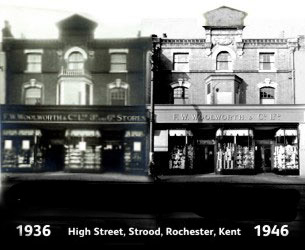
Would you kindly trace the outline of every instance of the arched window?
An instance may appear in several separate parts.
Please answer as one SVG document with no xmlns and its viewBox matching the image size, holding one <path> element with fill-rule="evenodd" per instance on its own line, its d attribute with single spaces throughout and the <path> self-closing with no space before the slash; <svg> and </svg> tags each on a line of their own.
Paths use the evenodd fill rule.
<svg viewBox="0 0 305 250">
<path fill-rule="evenodd" d="M 175 87 L 173 90 L 173 94 L 174 104 L 187 104 L 189 96 L 189 90 L 188 88 L 183 86 L 178 86 L 180 87 Z"/>
<path fill-rule="evenodd" d="M 231 70 L 232 68 L 232 61 L 231 56 L 228 52 L 224 51 L 218 54 L 216 60 L 216 70 Z"/>
<path fill-rule="evenodd" d="M 189 102 L 189 89 L 191 85 L 192 84 L 185 79 L 181 78 L 180 78 L 175 82 L 171 83 L 170 86 L 172 87 L 172 91 L 173 103 L 176 104 L 188 104 Z"/>
<path fill-rule="evenodd" d="M 69 55 L 68 60 L 68 69 L 71 70 L 80 70 L 84 69 L 84 59 L 83 55 L 79 52 L 73 52 Z"/>
<path fill-rule="evenodd" d="M 31 80 L 23 85 L 23 100 L 24 104 L 29 105 L 36 105 L 43 104 L 43 87 L 42 83 L 37 82 L 36 79 L 31 79 Z"/>
<path fill-rule="evenodd" d="M 174 93 L 174 99 L 188 99 L 188 88 L 184 87 L 177 87 L 173 89 Z"/>
<path fill-rule="evenodd" d="M 260 88 L 260 103 L 263 104 L 274 104 L 275 102 L 275 89 L 272 87 L 264 87 Z"/>
<path fill-rule="evenodd" d="M 37 105 L 41 104 L 41 88 L 35 87 L 25 88 L 25 104 L 30 105 Z"/>
<path fill-rule="evenodd" d="M 123 106 L 129 104 L 129 84 L 121 81 L 121 79 L 116 79 L 115 82 L 111 83 L 108 84 L 107 99 L 108 106 L 109 105 Z"/>
</svg>

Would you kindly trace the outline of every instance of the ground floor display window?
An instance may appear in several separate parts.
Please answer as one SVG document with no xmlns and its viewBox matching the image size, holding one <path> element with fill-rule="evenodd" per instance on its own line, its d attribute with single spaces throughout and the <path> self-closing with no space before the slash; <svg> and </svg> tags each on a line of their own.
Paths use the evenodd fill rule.
<svg viewBox="0 0 305 250">
<path fill-rule="evenodd" d="M 72 171 L 100 171 L 102 166 L 101 161 L 101 157 L 102 159 L 101 153 L 102 147 L 100 141 L 101 133 L 97 130 L 85 130 L 82 129 L 78 130 L 66 130 L 65 137 L 66 137 L 65 152 L 65 170 Z"/>
<path fill-rule="evenodd" d="M 190 131 L 186 130 L 182 130 L 176 129 L 178 130 L 169 130 L 169 169 L 172 170 L 192 170 L 193 168 L 194 151 L 193 140 L 193 135 Z"/>
<path fill-rule="evenodd" d="M 284 172 L 291 173 L 297 171 L 298 171 L 299 167 L 298 150 L 298 137 L 297 130 L 295 129 L 281 129 L 276 132 L 275 137 L 274 161 L 274 170 L 280 172 Z"/>
<path fill-rule="evenodd" d="M 217 147 L 217 151 L 216 172 L 224 172 L 228 170 L 254 170 L 254 149 L 253 130 L 249 129 L 219 129 L 216 133 Z"/>
<path fill-rule="evenodd" d="M 3 171 L 23 171 L 21 170 L 30 171 L 38 171 L 42 169 L 44 165 L 44 159 L 43 155 L 44 151 L 40 144 L 41 132 L 40 130 L 24 129 L 4 129 L 2 132 L 2 160 L 1 165 Z"/>
</svg>

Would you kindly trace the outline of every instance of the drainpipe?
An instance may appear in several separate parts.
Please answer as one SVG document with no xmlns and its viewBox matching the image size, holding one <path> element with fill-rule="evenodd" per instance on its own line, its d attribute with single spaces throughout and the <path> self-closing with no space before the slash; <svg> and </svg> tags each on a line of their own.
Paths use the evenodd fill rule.
<svg viewBox="0 0 305 250">
<path fill-rule="evenodd" d="M 295 51 L 297 47 L 298 43 L 298 38 L 294 39 L 288 39 L 288 44 L 291 54 L 291 74 L 293 97 L 293 104 L 296 104 L 296 88 L 295 83 L 296 85 L 295 76 Z"/>
<path fill-rule="evenodd" d="M 155 113 L 154 92 L 154 85 L 157 80 L 157 75 L 156 77 L 158 64 L 159 63 L 158 56 L 158 48 L 157 50 L 158 44 L 158 39 L 156 35 L 152 35 L 152 41 L 153 45 L 152 50 L 152 61 L 151 59 L 152 65 L 152 73 L 150 85 L 150 118 L 150 129 L 149 136 L 150 134 L 149 155 L 149 164 L 148 175 L 152 175 L 151 171 L 151 167 L 155 165 L 154 158 L 154 131 Z"/>
<path fill-rule="evenodd" d="M 292 77 L 293 93 L 293 104 L 296 104 L 296 93 L 295 78 L 295 48 L 292 48 Z"/>
</svg>

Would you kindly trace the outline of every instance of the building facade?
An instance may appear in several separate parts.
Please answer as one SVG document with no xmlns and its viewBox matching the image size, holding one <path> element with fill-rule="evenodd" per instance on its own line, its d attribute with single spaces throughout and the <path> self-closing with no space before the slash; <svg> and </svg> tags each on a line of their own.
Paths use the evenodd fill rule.
<svg viewBox="0 0 305 250">
<path fill-rule="evenodd" d="M 11 34 L 7 27 L 3 29 L 3 50 L 6 56 L 5 97 L 5 105 L 1 105 L 2 171 L 86 171 L 101 172 L 105 171 L 134 172 L 146 172 L 146 136 L 147 132 L 145 91 L 146 81 L 149 81 L 151 38 L 142 37 L 126 39 L 94 39 L 94 32 L 98 24 L 80 15 L 74 15 L 57 23 L 59 31 L 59 39 L 45 40 L 15 39 Z"/>
<path fill-rule="evenodd" d="M 304 144 L 304 97 L 299 91 L 303 90 L 304 72 L 302 62 L 304 62 L 304 37 L 289 39 L 285 38 L 259 39 L 243 39 L 244 19 L 247 13 L 227 7 L 221 7 L 206 13 L 205 38 L 187 39 L 175 39 L 154 37 L 154 62 L 157 66 L 154 73 L 154 146 L 155 158 L 162 174 L 179 173 L 216 173 L 231 174 L 269 172 L 288 174 L 305 175 Z"/>
<path fill-rule="evenodd" d="M 2 31 L 3 39 L 0 61 L 1 113 L 1 167 L 4 172 L 30 172 L 53 171 L 86 172 L 117 172 L 146 173 L 148 168 L 148 148 L 153 154 L 156 168 L 160 174 L 197 174 L 207 173 L 234 174 L 252 174 L 264 172 L 305 175 L 305 102 L 304 89 L 305 71 L 303 65 L 305 58 L 305 36 L 291 38 L 243 39 L 245 12 L 226 7 L 221 7 L 206 13 L 205 37 L 190 39 L 174 39 L 154 36 L 125 39 L 94 39 L 94 32 L 98 24 L 80 15 L 74 15 L 57 23 L 59 30 L 59 39 L 47 40 L 15 39 L 11 33 L 8 22 Z M 148 116 L 151 112 L 149 124 Z"/>
</svg>

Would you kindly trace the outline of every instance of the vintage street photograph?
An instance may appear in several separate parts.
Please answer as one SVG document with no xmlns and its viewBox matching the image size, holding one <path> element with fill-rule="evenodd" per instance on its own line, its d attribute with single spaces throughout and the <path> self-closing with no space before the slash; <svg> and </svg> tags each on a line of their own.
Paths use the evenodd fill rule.
<svg viewBox="0 0 305 250">
<path fill-rule="evenodd" d="M 88 0 L 84 2 L 49 0 L 40 1 L 0 0 L 0 214 L 1 236 L 10 244 L 42 246 L 60 242 L 87 246 L 92 242 L 104 247 L 143 248 L 166 246 L 202 247 L 233 246 L 249 243 L 259 247 L 268 244 L 292 247 L 303 242 L 305 231 L 305 24 L 304 5 L 297 0 L 261 1 L 224 0 L 206 1 L 157 0 L 103 1 Z"/>
</svg>

